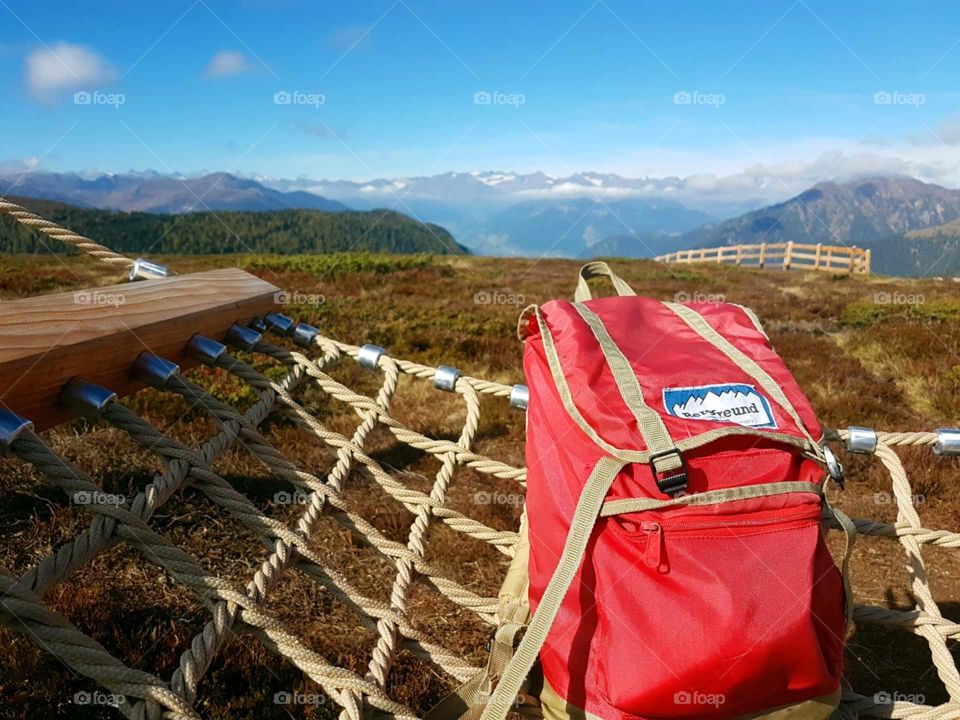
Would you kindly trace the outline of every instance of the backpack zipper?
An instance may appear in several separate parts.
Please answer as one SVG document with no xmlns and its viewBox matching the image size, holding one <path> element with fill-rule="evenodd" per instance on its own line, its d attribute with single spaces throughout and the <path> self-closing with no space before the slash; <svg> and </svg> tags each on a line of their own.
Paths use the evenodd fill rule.
<svg viewBox="0 0 960 720">
<path fill-rule="evenodd" d="M 698 530 L 724 528 L 735 528 L 782 524 L 786 525 L 797 522 L 818 519 L 821 514 L 821 508 L 804 506 L 778 515 L 770 515 L 762 518 L 698 520 L 687 521 L 681 518 L 676 519 L 668 524 L 668 531 L 673 532 L 682 532 L 690 530 Z"/>
<path fill-rule="evenodd" d="M 647 539 L 644 562 L 650 569 L 656 569 L 660 567 L 662 559 L 663 531 L 661 526 L 658 522 L 644 521 L 641 524 L 641 530 L 647 534 Z"/>
<path fill-rule="evenodd" d="M 670 534 L 677 533 L 682 534 L 686 531 L 693 531 L 723 528 L 755 527 L 769 525 L 782 525 L 785 531 L 819 520 L 820 510 L 805 507 L 787 515 L 750 519 L 742 519 L 737 521 L 723 520 L 692 522 L 679 521 L 671 524 L 668 529 Z M 642 520 L 639 524 L 640 531 L 646 536 L 646 545 L 644 553 L 644 563 L 648 568 L 662 572 L 667 572 L 668 568 L 664 567 L 665 530 L 659 521 Z"/>
</svg>

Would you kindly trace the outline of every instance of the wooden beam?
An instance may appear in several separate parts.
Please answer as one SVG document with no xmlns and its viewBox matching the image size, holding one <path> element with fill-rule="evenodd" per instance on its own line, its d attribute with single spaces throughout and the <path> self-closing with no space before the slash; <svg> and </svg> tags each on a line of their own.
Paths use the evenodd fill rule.
<svg viewBox="0 0 960 720">
<path fill-rule="evenodd" d="M 191 336 L 200 333 L 220 340 L 230 325 L 275 310 L 276 286 L 238 269 L 232 268 L 173 277 L 56 294 L 0 303 L 0 405 L 32 421 L 40 431 L 72 418 L 71 413 L 61 406 L 58 399 L 61 388 L 70 378 L 78 376 L 111 389 L 122 397 L 143 387 L 129 375 L 133 363 L 139 354 L 147 350 L 187 368 L 193 364 L 182 353 Z"/>
</svg>

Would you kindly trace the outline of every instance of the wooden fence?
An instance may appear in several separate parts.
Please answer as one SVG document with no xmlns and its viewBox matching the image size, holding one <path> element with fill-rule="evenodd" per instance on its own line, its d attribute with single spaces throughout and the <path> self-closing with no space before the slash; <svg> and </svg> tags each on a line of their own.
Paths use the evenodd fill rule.
<svg viewBox="0 0 960 720">
<path fill-rule="evenodd" d="M 764 268 L 769 267 L 786 269 L 808 269 L 847 274 L 870 274 L 871 251 L 867 249 L 816 244 L 803 244 L 790 241 L 785 243 L 768 243 L 685 250 L 658 256 L 656 260 L 669 263 L 727 263 Z"/>
</svg>

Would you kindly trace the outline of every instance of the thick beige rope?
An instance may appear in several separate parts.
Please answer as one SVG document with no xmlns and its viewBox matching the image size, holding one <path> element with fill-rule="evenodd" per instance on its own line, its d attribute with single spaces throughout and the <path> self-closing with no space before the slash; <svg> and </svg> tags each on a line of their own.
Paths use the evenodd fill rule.
<svg viewBox="0 0 960 720">
<path fill-rule="evenodd" d="M 0 196 L 0 214 L 6 214 L 25 226 L 50 237 L 89 254 L 102 262 L 127 268 L 133 267 L 135 261 L 87 238 L 29 211 L 25 208 Z"/>
</svg>

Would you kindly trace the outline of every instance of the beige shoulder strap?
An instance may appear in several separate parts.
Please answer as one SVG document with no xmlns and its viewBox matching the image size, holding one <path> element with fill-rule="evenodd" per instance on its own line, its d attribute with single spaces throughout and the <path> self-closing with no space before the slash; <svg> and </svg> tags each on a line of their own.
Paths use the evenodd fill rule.
<svg viewBox="0 0 960 720">
<path fill-rule="evenodd" d="M 597 463 L 582 490 L 559 562 L 542 596 L 525 634 L 513 656 L 507 664 L 489 702 L 481 715 L 481 720 L 504 720 L 535 661 L 585 554 L 593 527 L 599 516 L 606 496 L 617 475 L 625 465 L 624 461 L 604 457 Z"/>
<path fill-rule="evenodd" d="M 629 361 L 611 337 L 599 316 L 581 303 L 577 302 L 572 305 L 591 330 L 600 347 L 613 376 L 622 399 L 636 418 L 640 432 L 652 457 L 660 456 L 660 460 L 654 460 L 656 472 L 677 470 L 682 467 L 681 456 L 660 415 L 645 402 L 639 381 Z"/>
<path fill-rule="evenodd" d="M 593 299 L 591 291 L 588 284 L 588 280 L 599 276 L 607 277 L 611 280 L 619 296 L 635 296 L 636 294 L 629 284 L 617 275 L 605 261 L 594 261 L 586 264 L 580 270 L 574 298 L 576 302 L 583 302 Z"/>
</svg>

